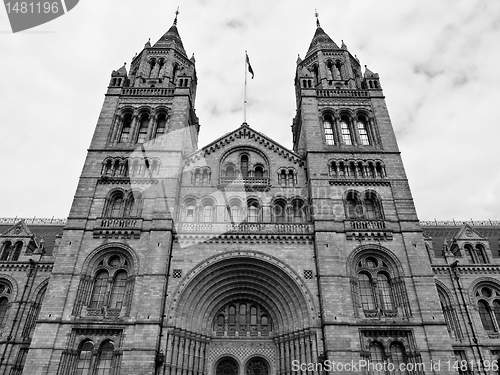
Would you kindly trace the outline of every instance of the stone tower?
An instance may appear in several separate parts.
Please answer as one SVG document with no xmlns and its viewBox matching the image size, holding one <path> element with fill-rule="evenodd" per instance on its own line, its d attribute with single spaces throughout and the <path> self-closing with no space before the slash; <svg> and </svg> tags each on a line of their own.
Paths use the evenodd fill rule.
<svg viewBox="0 0 500 375">
<path fill-rule="evenodd" d="M 194 57 L 187 56 L 177 29 L 177 17 L 169 30 L 153 45 L 148 41 L 140 53 L 133 58 L 129 72 L 123 67 L 113 71 L 70 212 L 56 256 L 56 263 L 23 373 L 36 374 L 73 374 L 76 368 L 83 375 L 86 364 L 78 365 L 88 355 L 95 369 L 111 369 L 113 374 L 153 373 L 157 363 L 161 361 L 160 349 L 165 293 L 171 252 L 173 224 L 171 207 L 175 207 L 184 155 L 197 149 L 199 126 L 194 107 L 197 82 Z"/>
<path fill-rule="evenodd" d="M 325 353 L 325 359 L 346 363 L 362 359 L 380 362 L 382 358 L 394 362 L 425 363 L 429 374 L 431 361 L 449 360 L 452 352 L 435 287 L 435 283 L 424 241 L 378 75 L 366 68 L 363 75 L 358 58 L 351 54 L 343 41 L 340 47 L 322 30 L 318 19 L 316 31 L 304 59 L 298 58 L 295 81 L 297 112 L 292 125 L 294 150 L 305 159 L 308 176 L 309 195 L 315 232 L 314 245 Z M 354 370 L 342 373 L 362 373 Z"/>
</svg>

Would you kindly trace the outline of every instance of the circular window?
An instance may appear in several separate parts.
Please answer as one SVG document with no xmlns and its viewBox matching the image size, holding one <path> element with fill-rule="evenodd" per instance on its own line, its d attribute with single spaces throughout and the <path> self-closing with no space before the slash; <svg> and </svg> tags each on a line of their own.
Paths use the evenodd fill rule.
<svg viewBox="0 0 500 375">
<path fill-rule="evenodd" d="M 115 255 L 115 256 L 110 257 L 108 262 L 109 266 L 114 267 L 118 266 L 120 263 L 120 257 Z"/>
<path fill-rule="evenodd" d="M 490 288 L 484 287 L 481 291 L 484 296 L 488 298 L 492 296 L 492 292 Z"/>
<path fill-rule="evenodd" d="M 369 268 L 376 268 L 378 265 L 378 263 L 376 259 L 371 257 L 367 258 L 366 257 L 365 263 L 366 261 L 366 266 Z"/>
</svg>

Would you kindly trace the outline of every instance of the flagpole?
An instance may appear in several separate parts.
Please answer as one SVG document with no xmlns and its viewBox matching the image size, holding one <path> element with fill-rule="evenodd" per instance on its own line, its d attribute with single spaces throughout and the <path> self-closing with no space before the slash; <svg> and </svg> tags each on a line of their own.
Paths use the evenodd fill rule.
<svg viewBox="0 0 500 375">
<path fill-rule="evenodd" d="M 247 51 L 245 49 L 245 70 L 244 89 L 244 119 L 243 123 L 246 124 L 247 110 L 247 69 L 248 71 L 247 64 Z"/>
</svg>

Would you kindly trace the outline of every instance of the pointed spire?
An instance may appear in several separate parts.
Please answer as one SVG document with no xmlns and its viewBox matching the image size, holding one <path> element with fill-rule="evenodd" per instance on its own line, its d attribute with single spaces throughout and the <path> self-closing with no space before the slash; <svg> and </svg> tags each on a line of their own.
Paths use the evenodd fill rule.
<svg viewBox="0 0 500 375">
<path fill-rule="evenodd" d="M 316 23 L 317 27 L 318 28 L 322 27 L 320 26 L 320 22 L 318 17 L 319 15 L 316 9 L 315 10 Z"/>
<path fill-rule="evenodd" d="M 173 24 L 165 34 L 155 43 L 153 47 L 167 48 L 170 47 L 175 49 L 187 58 L 187 55 L 184 49 L 181 38 L 177 29 L 177 20 L 179 12 L 179 8 L 177 8 L 174 19 Z"/>
<path fill-rule="evenodd" d="M 377 73 L 373 73 L 370 69 L 368 69 L 367 65 L 365 65 L 365 69 L 364 78 L 378 78 L 378 74 Z"/>
<path fill-rule="evenodd" d="M 193 52 L 191 59 L 190 57 L 190 61 L 194 63 L 196 62 L 195 57 Z"/>
<path fill-rule="evenodd" d="M 176 26 L 177 24 L 177 20 L 179 12 L 180 14 L 179 10 L 179 6 L 178 6 L 176 11 L 175 13 L 175 17 L 173 22 L 173 26 Z"/>
<path fill-rule="evenodd" d="M 299 53 L 296 61 L 297 65 L 298 64 L 302 62 L 302 60 Z"/>
<path fill-rule="evenodd" d="M 342 41 L 341 49 L 347 50 L 348 49 L 343 40 Z"/>
<path fill-rule="evenodd" d="M 306 55 L 307 58 L 310 54 L 319 49 L 339 49 L 335 42 L 329 37 L 321 27 L 318 18 L 317 21 L 317 28 L 314 35 Z M 316 15 L 317 17 L 317 12 Z"/>
<path fill-rule="evenodd" d="M 148 40 L 145 44 L 145 48 L 147 48 L 151 47 L 150 38 L 148 38 Z"/>
</svg>

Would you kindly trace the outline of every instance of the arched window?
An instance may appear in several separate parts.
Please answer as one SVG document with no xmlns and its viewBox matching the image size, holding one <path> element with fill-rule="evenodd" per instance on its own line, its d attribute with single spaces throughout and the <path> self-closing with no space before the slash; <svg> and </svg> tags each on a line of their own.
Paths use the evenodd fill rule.
<svg viewBox="0 0 500 375">
<path fill-rule="evenodd" d="M 202 172 L 202 184 L 205 185 L 209 184 L 210 182 L 210 176 L 209 169 L 205 168 L 204 168 Z"/>
<path fill-rule="evenodd" d="M 249 200 L 247 206 L 247 221 L 251 223 L 260 222 L 260 207 L 259 203 L 255 200 Z"/>
<path fill-rule="evenodd" d="M 335 145 L 334 135 L 333 126 L 333 121 L 331 117 L 332 116 L 325 116 L 323 123 L 324 130 L 326 143 L 329 145 Z"/>
<path fill-rule="evenodd" d="M 20 256 L 23 245 L 23 243 L 19 241 L 15 244 L 14 249 L 11 260 L 14 261 L 18 261 L 19 257 Z"/>
<path fill-rule="evenodd" d="M 259 165 L 260 166 L 256 166 L 254 172 L 254 177 L 257 178 L 263 178 L 264 176 L 264 172 L 263 167 Z"/>
<path fill-rule="evenodd" d="M 500 322 L 500 288 L 495 285 L 487 285 L 481 284 L 476 288 L 475 293 L 476 302 L 478 306 L 479 314 L 483 327 L 486 331 L 495 332 L 499 332 Z"/>
<path fill-rule="evenodd" d="M 405 316 L 411 316 L 408 298 L 403 280 L 397 274 L 397 268 L 388 259 L 383 256 L 368 254 L 360 258 L 357 262 L 356 272 L 357 278 L 355 281 L 358 291 L 354 296 L 355 308 L 361 309 L 367 318 L 376 318 L 380 316 L 396 317 L 400 311 Z M 398 307 L 401 308 L 398 312 Z"/>
<path fill-rule="evenodd" d="M 352 145 L 352 140 L 351 131 L 348 123 L 348 119 L 344 117 L 340 120 L 342 139 L 344 144 L 347 145 Z"/>
<path fill-rule="evenodd" d="M 438 286 L 438 294 L 442 311 L 444 316 L 447 327 L 450 337 L 455 340 L 461 340 L 463 337 L 461 329 L 459 324 L 458 317 L 456 311 L 451 303 L 449 296 L 445 292 L 442 288 Z"/>
<path fill-rule="evenodd" d="M 229 319 L 228 321 L 229 325 L 235 325 L 236 323 L 236 310 L 235 306 L 230 306 L 229 309 Z"/>
<path fill-rule="evenodd" d="M 383 349 L 382 345 L 376 342 L 374 342 L 370 345 L 369 349 L 371 362 L 373 363 L 373 370 L 370 375 L 386 375 L 384 370 L 384 366 L 383 366 L 385 359 L 384 349 Z"/>
<path fill-rule="evenodd" d="M 471 245 L 467 244 L 464 247 L 464 251 L 466 258 L 467 259 L 469 263 L 476 263 L 476 261 L 474 251 Z"/>
<path fill-rule="evenodd" d="M 305 207 L 304 203 L 301 200 L 297 199 L 292 202 L 292 208 L 293 222 L 297 223 L 301 223 L 305 222 L 306 218 Z"/>
<path fill-rule="evenodd" d="M 278 176 L 279 182 L 280 185 L 285 186 L 287 182 L 287 177 L 286 179 L 287 174 L 286 173 L 287 171 L 283 169 L 284 170 L 281 170 Z"/>
<path fill-rule="evenodd" d="M 347 215 L 346 216 L 351 219 L 356 219 L 363 218 L 362 206 L 359 201 L 358 197 L 358 193 L 353 191 L 350 191 L 346 196 L 346 211 Z"/>
<path fill-rule="evenodd" d="M 368 135 L 367 124 L 366 120 L 364 117 L 360 117 L 357 121 L 357 125 L 361 143 L 363 145 L 370 145 L 370 140 Z"/>
<path fill-rule="evenodd" d="M 194 199 L 188 199 L 185 203 L 185 210 L 184 217 L 184 221 L 189 222 L 194 222 L 195 220 L 196 203 Z"/>
<path fill-rule="evenodd" d="M 8 308 L 8 304 L 9 302 L 7 297 L 3 296 L 1 296 L 0 299 L 0 326 L 3 324 L 5 317 L 7 313 Z"/>
<path fill-rule="evenodd" d="M 213 206 L 211 202 L 206 202 L 203 207 L 202 216 L 202 221 L 205 222 L 212 222 L 213 218 Z"/>
<path fill-rule="evenodd" d="M 94 310 L 88 315 L 95 316 L 103 315 L 106 316 L 117 317 L 122 315 L 126 316 L 129 314 L 133 292 L 134 277 L 130 275 L 132 271 L 130 259 L 123 255 L 112 252 L 101 258 L 98 264 L 94 267 L 93 274 L 96 276 L 90 277 L 85 276 L 79 287 L 77 294 L 77 301 L 73 309 L 73 315 L 78 315 L 81 310 L 81 306 L 88 303 L 88 307 L 87 311 Z"/>
<path fill-rule="evenodd" d="M 108 278 L 108 272 L 104 270 L 98 272 L 94 280 L 94 283 L 92 291 L 90 303 L 89 308 L 100 308 L 104 306 L 106 302 L 105 299 L 107 294 Z"/>
<path fill-rule="evenodd" d="M 164 135 L 166 131 L 167 119 L 165 114 L 160 114 L 158 117 L 156 130 L 155 134 L 155 138 L 158 138 Z"/>
<path fill-rule="evenodd" d="M 225 173 L 227 178 L 234 179 L 235 177 L 235 170 L 233 166 L 232 165 L 228 165 L 226 168 Z"/>
<path fill-rule="evenodd" d="M 491 314 L 491 310 L 487 302 L 482 300 L 478 300 L 479 313 L 480 317 L 484 329 L 488 331 L 496 331 L 496 327 L 493 323 L 492 315 Z"/>
<path fill-rule="evenodd" d="M 142 200 L 140 196 L 134 197 L 134 195 L 130 194 L 126 202 L 125 211 L 125 217 L 139 217 L 142 205 Z"/>
<path fill-rule="evenodd" d="M 23 338 L 27 338 L 31 337 L 35 329 L 36 321 L 38 318 L 46 291 L 46 285 L 38 293 L 36 297 L 34 302 L 30 308 L 26 322 L 25 327 L 23 330 L 22 335 Z"/>
<path fill-rule="evenodd" d="M 379 200 L 377 196 L 374 192 L 368 192 L 365 194 L 364 205 L 364 218 L 368 220 L 379 220 L 383 218 L 382 215 L 381 205 Z"/>
<path fill-rule="evenodd" d="M 0 261 L 7 261 L 11 252 L 12 248 L 12 244 L 10 241 L 6 241 L 3 245 L 0 257 Z"/>
<path fill-rule="evenodd" d="M 129 142 L 132 122 L 132 114 L 130 113 L 126 113 L 128 114 L 125 114 L 123 119 L 121 132 L 119 142 L 121 143 L 125 143 Z"/>
<path fill-rule="evenodd" d="M 478 263 L 487 263 L 487 259 L 484 247 L 482 245 L 478 244 L 475 247 Z"/>
<path fill-rule="evenodd" d="M 123 208 L 124 204 L 123 193 L 119 192 L 117 192 L 111 196 L 109 203 L 107 215 L 106 216 L 115 218 L 124 216 L 123 215 Z"/>
<path fill-rule="evenodd" d="M 360 273 L 358 276 L 358 283 L 361 305 L 364 311 L 370 311 L 376 309 L 375 299 L 373 287 L 373 283 L 371 281 L 370 276 L 364 273 Z"/>
<path fill-rule="evenodd" d="M 115 275 L 112 287 L 110 297 L 109 307 L 112 308 L 121 309 L 123 305 L 125 294 L 126 285 L 127 277 L 127 271 L 120 271 Z"/>
<path fill-rule="evenodd" d="M 285 202 L 281 201 L 278 201 L 274 204 L 273 209 L 273 213 L 274 221 L 277 223 L 283 223 L 287 221 L 286 218 L 286 206 Z"/>
<path fill-rule="evenodd" d="M 94 347 L 93 343 L 90 341 L 85 341 L 80 347 L 78 351 L 78 359 L 77 361 L 75 375 L 91 375 L 91 368 L 92 354 Z"/>
<path fill-rule="evenodd" d="M 214 330 L 217 331 L 217 335 L 220 336 L 224 335 L 224 331 L 233 336 L 235 331 L 239 331 L 239 336 L 257 336 L 258 331 L 263 335 L 268 335 L 271 330 L 272 332 L 272 323 L 268 313 L 263 307 L 253 302 L 242 300 L 240 301 L 232 301 L 220 309 L 214 318 Z M 227 325 L 224 318 L 228 316 Z"/>
<path fill-rule="evenodd" d="M 111 374 L 114 345 L 111 341 L 105 341 L 101 346 L 98 353 L 97 370 L 96 375 L 107 375 Z"/>
<path fill-rule="evenodd" d="M 395 308 L 393 299 L 392 290 L 389 277 L 385 273 L 379 272 L 377 275 L 377 287 L 379 294 L 380 302 L 382 310 L 394 310 Z"/>
<path fill-rule="evenodd" d="M 176 80 L 179 69 L 179 65 L 176 63 L 174 63 L 173 69 L 171 82 L 175 85 L 176 85 Z"/>
<path fill-rule="evenodd" d="M 142 143 L 146 142 L 147 138 L 147 134 L 150 120 L 148 115 L 147 114 L 143 114 L 141 118 L 140 123 L 139 131 L 137 139 L 137 143 Z"/>
<path fill-rule="evenodd" d="M 242 178 L 247 178 L 248 176 L 248 167 L 249 163 L 248 156 L 246 155 L 242 155 L 240 161 L 241 170 Z"/>
<path fill-rule="evenodd" d="M 241 207 L 240 202 L 236 200 L 232 200 L 229 205 L 229 220 L 236 224 L 240 223 L 241 219 Z"/>
<path fill-rule="evenodd" d="M 403 346 L 399 343 L 396 342 L 392 343 L 390 347 L 391 355 L 391 362 L 392 362 L 394 366 L 394 370 L 393 375 L 405 375 L 407 374 L 406 367 L 402 365 L 407 363 L 405 356 L 405 352 Z"/>
</svg>

